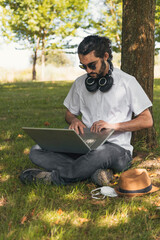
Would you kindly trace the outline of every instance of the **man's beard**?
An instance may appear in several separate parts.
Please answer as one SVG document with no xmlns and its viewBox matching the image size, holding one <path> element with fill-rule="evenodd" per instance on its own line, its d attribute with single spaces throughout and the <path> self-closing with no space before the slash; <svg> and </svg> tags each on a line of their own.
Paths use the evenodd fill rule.
<svg viewBox="0 0 160 240">
<path fill-rule="evenodd" d="M 101 67 L 99 71 L 99 73 L 96 73 L 92 72 L 88 74 L 89 77 L 98 78 L 100 78 L 104 76 L 104 71 L 105 73 L 106 67 L 107 67 L 105 62 L 104 59 L 101 61 Z"/>
</svg>

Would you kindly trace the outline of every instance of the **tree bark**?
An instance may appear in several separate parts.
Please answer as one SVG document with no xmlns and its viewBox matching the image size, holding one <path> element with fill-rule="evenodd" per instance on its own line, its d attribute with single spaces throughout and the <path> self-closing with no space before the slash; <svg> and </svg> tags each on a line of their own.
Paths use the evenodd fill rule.
<svg viewBox="0 0 160 240">
<path fill-rule="evenodd" d="M 122 46 L 121 65 L 121 69 L 126 72 L 136 77 L 136 78 L 141 85 L 148 96 L 153 103 L 153 94 L 154 72 L 154 31 L 155 7 L 155 0 L 123 0 L 122 28 Z M 156 144 L 156 136 L 154 126 L 153 128 L 143 130 L 133 133 L 133 146 L 138 142 L 142 142 L 148 147 L 154 147 Z M 151 111 L 152 114 L 152 108 Z"/>
<path fill-rule="evenodd" d="M 37 55 L 38 50 L 39 46 L 39 38 L 38 38 L 34 52 L 33 61 L 32 74 L 32 80 L 36 80 L 37 76 L 36 78 L 36 69 Z"/>
<path fill-rule="evenodd" d="M 36 80 L 36 68 L 37 54 L 37 48 L 34 52 L 33 61 L 32 75 L 32 80 Z"/>
</svg>

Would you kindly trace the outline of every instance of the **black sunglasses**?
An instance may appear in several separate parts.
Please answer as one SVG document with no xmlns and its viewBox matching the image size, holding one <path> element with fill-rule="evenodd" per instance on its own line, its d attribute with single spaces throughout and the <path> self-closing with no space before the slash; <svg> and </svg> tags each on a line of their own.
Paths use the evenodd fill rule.
<svg viewBox="0 0 160 240">
<path fill-rule="evenodd" d="M 95 70 L 96 69 L 96 65 L 98 61 L 94 61 L 96 62 L 92 62 L 86 65 L 85 64 L 81 64 L 78 66 L 82 69 L 86 70 L 87 68 L 87 67 L 92 70 Z"/>
</svg>

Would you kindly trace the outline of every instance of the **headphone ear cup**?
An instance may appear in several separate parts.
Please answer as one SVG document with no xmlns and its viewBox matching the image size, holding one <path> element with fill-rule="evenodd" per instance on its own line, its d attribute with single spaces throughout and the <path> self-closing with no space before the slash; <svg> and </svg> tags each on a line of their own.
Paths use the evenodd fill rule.
<svg viewBox="0 0 160 240">
<path fill-rule="evenodd" d="M 106 92 L 112 87 L 113 83 L 113 78 L 110 76 L 106 76 L 101 78 L 100 78 L 98 82 L 99 84 L 99 90 L 102 92 Z"/>
<path fill-rule="evenodd" d="M 87 89 L 89 92 L 93 92 L 97 91 L 98 87 L 99 88 L 97 79 L 96 78 L 88 77 L 85 79 L 85 85 Z"/>
</svg>

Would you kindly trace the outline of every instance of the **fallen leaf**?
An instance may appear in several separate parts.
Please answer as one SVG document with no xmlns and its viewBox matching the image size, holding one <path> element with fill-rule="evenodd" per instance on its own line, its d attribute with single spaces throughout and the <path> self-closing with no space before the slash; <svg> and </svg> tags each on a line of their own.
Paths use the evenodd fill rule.
<svg viewBox="0 0 160 240">
<path fill-rule="evenodd" d="M 150 177 L 156 177 L 157 175 L 157 173 L 152 173 L 148 175 L 150 175 Z"/>
<path fill-rule="evenodd" d="M 148 172 L 148 175 L 151 176 L 156 176 L 157 174 L 158 173 Z"/>
<path fill-rule="evenodd" d="M 7 201 L 6 198 L 2 197 L 0 200 L 0 206 L 2 206 L 6 205 Z"/>
<path fill-rule="evenodd" d="M 106 201 L 104 200 L 99 200 L 95 201 L 97 200 L 92 200 L 91 204 L 92 203 L 94 205 L 100 205 L 105 206 L 106 205 Z"/>
<path fill-rule="evenodd" d="M 57 212 L 58 215 L 62 215 L 63 213 L 62 209 L 60 207 L 59 210 Z"/>
<path fill-rule="evenodd" d="M 44 123 L 45 126 L 49 126 L 51 124 L 47 121 L 45 122 Z"/>
<path fill-rule="evenodd" d="M 35 211 L 35 209 L 33 209 L 31 213 L 31 216 L 33 216 Z"/>
<path fill-rule="evenodd" d="M 139 211 L 143 211 L 147 212 L 148 210 L 144 207 L 138 207 L 138 208 Z"/>
<path fill-rule="evenodd" d="M 12 225 L 12 221 L 10 221 L 8 225 L 9 230 L 10 230 Z"/>
<path fill-rule="evenodd" d="M 22 134 L 18 134 L 17 138 L 18 137 L 19 138 L 23 138 L 23 135 Z"/>
<path fill-rule="evenodd" d="M 160 200 L 154 204 L 157 205 L 155 206 L 160 207 Z"/>
<path fill-rule="evenodd" d="M 119 183 L 117 182 L 113 182 L 113 185 L 117 185 Z"/>
<path fill-rule="evenodd" d="M 119 175 L 118 174 L 114 174 L 114 178 L 119 178 Z"/>
<path fill-rule="evenodd" d="M 84 218 L 78 218 L 78 220 L 80 223 L 84 223 L 90 221 L 88 219 Z"/>
<path fill-rule="evenodd" d="M 21 220 L 21 224 L 25 224 L 23 223 L 27 221 L 27 217 L 25 216 L 23 216 Z"/>
<path fill-rule="evenodd" d="M 55 224 L 58 224 L 60 221 L 61 220 L 56 220 Z"/>
</svg>

